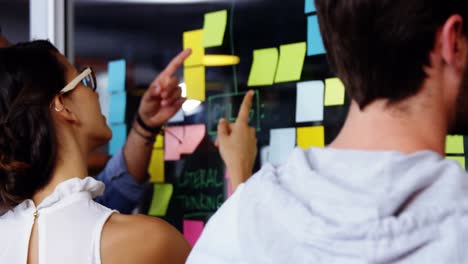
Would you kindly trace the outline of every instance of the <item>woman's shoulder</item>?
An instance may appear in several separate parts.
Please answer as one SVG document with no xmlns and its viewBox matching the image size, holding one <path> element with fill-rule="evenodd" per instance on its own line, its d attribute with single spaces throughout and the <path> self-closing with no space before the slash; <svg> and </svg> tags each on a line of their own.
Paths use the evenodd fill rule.
<svg viewBox="0 0 468 264">
<path fill-rule="evenodd" d="M 190 251 L 190 247 L 181 234 L 173 227 L 166 222 L 158 218 L 140 215 L 127 215 L 113 214 L 105 224 L 102 232 L 101 249 L 102 264 L 111 263 L 184 263 Z"/>
</svg>

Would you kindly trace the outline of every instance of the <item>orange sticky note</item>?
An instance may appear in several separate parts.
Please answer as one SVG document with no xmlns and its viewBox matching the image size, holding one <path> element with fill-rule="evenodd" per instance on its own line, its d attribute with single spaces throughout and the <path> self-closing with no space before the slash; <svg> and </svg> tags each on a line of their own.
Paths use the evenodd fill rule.
<svg viewBox="0 0 468 264">
<path fill-rule="evenodd" d="M 325 142 L 324 127 L 322 126 L 317 126 L 313 127 L 303 127 L 297 128 L 297 145 L 303 149 L 306 149 L 312 147 L 323 147 L 325 146 Z"/>
<path fill-rule="evenodd" d="M 206 128 L 204 124 L 200 124 L 196 125 L 165 127 L 165 137 L 164 135 L 165 142 L 165 160 L 180 160 L 182 154 L 190 154 L 194 152 L 203 139 L 206 133 Z"/>
</svg>

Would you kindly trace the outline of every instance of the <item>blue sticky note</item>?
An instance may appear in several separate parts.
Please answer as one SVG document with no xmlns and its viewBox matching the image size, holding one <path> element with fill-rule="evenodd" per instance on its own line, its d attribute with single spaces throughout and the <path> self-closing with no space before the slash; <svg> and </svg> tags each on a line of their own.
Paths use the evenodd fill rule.
<svg viewBox="0 0 468 264">
<path fill-rule="evenodd" d="M 324 54 L 326 53 L 323 42 L 319 27 L 318 19 L 316 15 L 313 15 L 308 17 L 308 24 L 307 45 L 307 55 L 310 56 Z"/>
<path fill-rule="evenodd" d="M 108 91 L 112 93 L 114 92 L 118 92 L 125 91 L 125 86 L 126 68 L 126 64 L 125 60 L 118 60 L 116 61 L 111 61 L 108 65 L 108 80 L 109 78 L 108 87 Z"/>
<path fill-rule="evenodd" d="M 109 144 L 109 154 L 111 155 L 115 155 L 124 145 L 126 141 L 127 133 L 127 131 L 126 124 L 118 124 L 114 125 L 111 125 L 112 134 L 113 134 L 112 138 Z"/>
<path fill-rule="evenodd" d="M 125 122 L 126 104 L 126 94 L 125 92 L 121 92 L 119 93 L 115 93 L 110 95 L 110 101 L 108 121 L 111 124 L 118 124 L 123 123 Z"/>
<path fill-rule="evenodd" d="M 316 9 L 314 0 L 305 0 L 305 14 L 312 13 L 312 12 L 316 12 Z"/>
</svg>

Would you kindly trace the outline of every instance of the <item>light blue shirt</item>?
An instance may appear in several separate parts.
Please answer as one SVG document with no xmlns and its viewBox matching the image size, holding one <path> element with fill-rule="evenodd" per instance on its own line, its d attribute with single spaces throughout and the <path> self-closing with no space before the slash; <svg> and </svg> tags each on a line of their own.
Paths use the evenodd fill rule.
<svg viewBox="0 0 468 264">
<path fill-rule="evenodd" d="M 123 156 L 123 151 L 122 149 L 116 153 L 107 164 L 105 168 L 96 178 L 97 180 L 102 181 L 105 185 L 105 190 L 103 195 L 96 198 L 95 201 L 109 208 L 117 210 L 122 213 L 129 214 L 137 206 L 143 195 L 148 183 L 139 184 L 129 172 Z"/>
</svg>

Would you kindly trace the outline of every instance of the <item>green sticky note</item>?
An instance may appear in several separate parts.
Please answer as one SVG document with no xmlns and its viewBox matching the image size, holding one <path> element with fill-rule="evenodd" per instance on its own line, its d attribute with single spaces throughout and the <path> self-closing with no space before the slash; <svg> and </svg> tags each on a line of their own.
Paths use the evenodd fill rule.
<svg viewBox="0 0 468 264">
<path fill-rule="evenodd" d="M 254 50 L 253 55 L 253 61 L 248 81 L 248 86 L 253 86 L 272 85 L 273 83 L 278 61 L 278 48 L 268 48 L 264 49 Z"/>
<path fill-rule="evenodd" d="M 222 46 L 224 38 L 226 28 L 227 20 L 227 10 L 223 10 L 221 11 L 213 12 L 205 14 L 204 20 L 203 37 L 203 47 L 208 48 L 213 47 Z"/>
<path fill-rule="evenodd" d="M 451 156 L 445 158 L 448 160 L 453 160 L 459 163 L 462 168 L 464 169 L 466 168 L 465 161 L 465 157 Z"/>
<path fill-rule="evenodd" d="M 173 193 L 173 185 L 171 184 L 154 184 L 153 196 L 152 200 L 148 214 L 154 216 L 165 216 L 167 212 L 168 206 Z"/>
<path fill-rule="evenodd" d="M 277 83 L 285 82 L 296 81 L 300 80 L 304 63 L 306 52 L 306 42 L 301 42 L 299 43 L 289 44 L 280 46 L 280 57 L 277 71 L 275 81 Z"/>
<path fill-rule="evenodd" d="M 448 135 L 446 138 L 446 144 L 445 149 L 446 153 L 453 154 L 464 154 L 464 137 L 461 135 Z"/>
<path fill-rule="evenodd" d="M 331 106 L 344 105 L 345 101 L 345 87 L 341 80 L 338 78 L 331 78 L 325 80 L 325 100 L 324 105 L 327 106 Z"/>
</svg>

